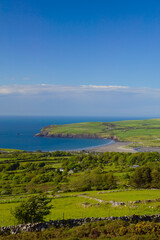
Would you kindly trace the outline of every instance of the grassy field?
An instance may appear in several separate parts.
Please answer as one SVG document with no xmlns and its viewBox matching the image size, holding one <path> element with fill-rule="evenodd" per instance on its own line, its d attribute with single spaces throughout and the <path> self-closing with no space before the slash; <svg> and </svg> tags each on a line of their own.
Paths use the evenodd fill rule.
<svg viewBox="0 0 160 240">
<path fill-rule="evenodd" d="M 85 195 L 79 196 L 83 193 L 71 192 L 73 193 L 62 193 L 61 195 L 53 197 L 51 204 L 53 205 L 51 212 L 51 214 L 47 216 L 46 220 L 50 220 L 50 219 L 54 220 L 61 219 L 79 218 L 86 217 L 97 217 L 120 216 L 137 214 L 139 215 L 150 214 L 154 214 L 159 213 L 160 207 L 160 202 L 143 203 L 131 205 L 126 204 L 125 206 L 112 207 L 111 204 L 105 203 L 99 203 L 95 198 L 107 201 L 122 201 L 126 203 L 129 201 L 142 200 L 150 199 L 152 200 L 156 199 L 160 197 L 160 190 L 131 190 L 129 191 L 105 191 L 101 192 L 95 191 L 85 192 Z M 28 195 L 24 195 L 19 198 L 18 196 L 12 197 L 2 197 L 0 205 L 0 225 L 13 225 L 17 223 L 10 212 L 19 204 L 18 201 L 23 201 Z M 85 196 L 93 197 L 93 199 L 86 198 Z"/>
<path fill-rule="evenodd" d="M 153 200 L 160 198 L 160 190 L 151 190 L 151 188 L 160 188 L 159 184 L 160 180 L 160 153 L 108 153 L 110 152 L 94 154 L 84 152 L 80 153 L 56 152 L 48 152 L 44 153 L 36 152 L 9 152 L 0 151 L 0 225 L 14 225 L 16 222 L 11 213 L 14 208 L 31 196 L 46 192 L 52 201 L 52 208 L 51 213 L 45 220 L 49 220 L 89 217 L 98 217 L 119 216 L 137 214 L 152 214 L 159 213 L 160 207 L 160 201 L 142 202 L 137 204 L 133 203 L 129 203 L 129 201 L 142 200 L 148 199 Z M 149 178 L 143 178 L 144 182 L 149 179 L 148 185 L 136 186 L 134 180 L 134 175 L 138 169 L 147 171 Z M 125 202 L 124 206 L 113 207 L 109 201 Z M 133 164 L 139 164 L 140 168 L 132 168 Z M 133 190 L 138 188 L 148 188 L 148 190 Z"/>
<path fill-rule="evenodd" d="M 100 217 L 119 216 L 132 215 L 134 214 L 139 215 L 143 215 L 147 214 L 151 215 L 154 214 L 159 213 L 159 209 L 160 203 L 157 202 L 153 203 L 141 204 L 134 206 L 125 206 L 113 207 L 109 204 L 103 203 L 99 204 L 98 202 L 94 202 L 90 200 L 81 198 L 83 197 L 80 197 L 76 198 L 70 197 L 62 199 L 54 200 L 52 202 L 55 207 L 52 210 L 50 216 L 47 217 L 48 221 L 50 219 L 63 219 L 63 215 L 65 220 L 66 219 L 74 218 L 93 217 Z"/>
<path fill-rule="evenodd" d="M 151 119 L 147 120 L 130 120 L 126 121 L 108 122 L 92 122 L 78 123 L 62 125 L 53 125 L 46 127 L 42 128 L 41 133 L 36 136 L 45 136 L 74 137 L 89 137 L 112 138 L 116 138 L 121 141 L 129 141 L 134 143 L 138 146 L 160 146 L 160 119 Z"/>
<path fill-rule="evenodd" d="M 62 136 L 64 135 L 71 134 L 77 136 L 75 135 L 86 134 L 90 134 L 99 136 L 105 132 L 106 128 L 106 126 L 102 124 L 104 123 L 98 122 L 87 122 L 83 123 L 68 124 L 64 125 L 52 125 L 48 127 L 43 128 L 41 131 L 41 132 L 50 134 L 48 135 L 57 134 L 62 134 Z"/>
<path fill-rule="evenodd" d="M 143 189 L 141 190 L 116 190 L 108 191 L 110 190 L 102 191 L 94 191 L 78 192 L 74 192 L 62 193 L 61 196 L 64 197 L 73 197 L 81 195 L 88 196 L 100 199 L 106 201 L 122 201 L 126 203 L 126 202 L 131 201 L 142 200 L 151 199 L 151 200 L 160 198 L 160 190 L 158 189 L 152 189 L 154 190 L 148 189 Z"/>
<path fill-rule="evenodd" d="M 160 198 L 160 190 L 130 190 L 126 191 L 117 191 L 119 192 L 114 191 L 110 192 L 106 191 L 102 191 L 96 192 L 98 191 L 88 192 L 89 196 L 93 196 L 94 197 L 99 198 L 106 201 L 121 201 L 126 202 L 131 201 L 142 200 L 151 199 L 151 200 Z"/>
</svg>

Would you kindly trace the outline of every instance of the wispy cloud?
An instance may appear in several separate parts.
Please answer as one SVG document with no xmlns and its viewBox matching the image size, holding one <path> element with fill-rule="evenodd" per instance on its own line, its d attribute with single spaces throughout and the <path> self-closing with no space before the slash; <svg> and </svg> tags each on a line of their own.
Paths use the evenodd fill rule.
<svg viewBox="0 0 160 240">
<path fill-rule="evenodd" d="M 123 89 L 127 89 L 130 87 L 126 86 L 117 86 L 107 85 L 109 86 L 103 85 L 82 85 L 81 87 L 84 89 L 90 89 L 105 90 L 114 90 Z"/>
<path fill-rule="evenodd" d="M 25 95 L 29 94 L 30 95 L 34 95 L 46 93 L 50 94 L 55 93 L 81 93 L 102 92 L 100 93 L 115 92 L 129 93 L 138 94 L 143 94 L 156 95 L 160 96 L 160 89 L 146 88 L 145 87 L 141 88 L 132 88 L 127 86 L 123 86 L 101 85 L 88 85 L 74 86 L 54 85 L 45 84 L 41 83 L 43 84 L 33 85 L 1 85 L 0 88 L 0 95 L 17 94 Z"/>
<path fill-rule="evenodd" d="M 160 93 L 160 89 L 142 88 L 133 88 L 126 86 L 114 86 L 110 85 L 106 86 L 96 85 L 88 85 L 74 86 L 54 85 L 45 84 L 41 83 L 43 84 L 33 85 L 1 85 L 0 88 L 0 94 L 16 94 L 14 93 L 21 94 L 39 94 L 45 92 L 51 93 L 60 92 L 86 92 L 91 91 L 96 92 L 100 91 L 101 92 L 110 92 L 114 91 L 123 92 L 144 93 Z"/>
<path fill-rule="evenodd" d="M 160 89 L 148 88 L 133 88 L 128 86 L 98 85 L 65 86 L 63 85 L 51 85 L 43 83 L 38 85 L 1 85 L 0 90 L 1 102 L 0 100 L 1 114 L 18 114 L 43 115 L 48 114 L 72 116 L 76 114 L 79 115 L 102 115 L 119 116 L 117 115 L 134 116 L 140 115 L 149 116 L 159 116 L 160 108 Z"/>
</svg>

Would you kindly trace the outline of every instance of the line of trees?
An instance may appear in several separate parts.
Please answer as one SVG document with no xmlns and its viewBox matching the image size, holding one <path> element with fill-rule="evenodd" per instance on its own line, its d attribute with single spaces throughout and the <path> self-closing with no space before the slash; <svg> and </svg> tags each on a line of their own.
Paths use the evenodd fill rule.
<svg viewBox="0 0 160 240">
<path fill-rule="evenodd" d="M 160 188 L 160 169 L 156 169 L 148 167 L 141 167 L 137 169 L 136 169 L 132 176 L 131 177 L 130 182 L 131 186 L 132 186 L 136 188 Z"/>
</svg>

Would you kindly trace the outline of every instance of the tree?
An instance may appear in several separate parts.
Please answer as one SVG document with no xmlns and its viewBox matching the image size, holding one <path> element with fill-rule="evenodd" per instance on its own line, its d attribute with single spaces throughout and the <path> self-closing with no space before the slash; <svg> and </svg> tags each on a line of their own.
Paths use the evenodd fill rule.
<svg viewBox="0 0 160 240">
<path fill-rule="evenodd" d="M 136 187 L 137 188 L 149 188 L 151 184 L 152 179 L 151 174 L 151 169 L 148 167 L 140 167 L 142 168 L 137 168 L 131 177 L 131 180 L 130 181 L 132 186 Z"/>
<path fill-rule="evenodd" d="M 71 190 L 78 191 L 90 191 L 91 189 L 91 179 L 89 174 L 84 174 L 86 175 L 79 176 L 75 178 L 74 177 L 70 183 L 70 186 Z"/>
<path fill-rule="evenodd" d="M 18 220 L 19 223 L 40 222 L 44 221 L 44 217 L 50 213 L 50 209 L 52 208 L 52 205 L 48 205 L 51 201 L 51 199 L 49 199 L 43 194 L 44 195 L 34 196 L 30 198 L 26 201 L 17 206 L 13 212 L 14 217 Z"/>
<path fill-rule="evenodd" d="M 159 190 L 160 186 L 160 173 L 157 169 L 153 169 L 151 174 L 152 178 L 151 187 L 156 188 L 158 188 Z"/>
</svg>

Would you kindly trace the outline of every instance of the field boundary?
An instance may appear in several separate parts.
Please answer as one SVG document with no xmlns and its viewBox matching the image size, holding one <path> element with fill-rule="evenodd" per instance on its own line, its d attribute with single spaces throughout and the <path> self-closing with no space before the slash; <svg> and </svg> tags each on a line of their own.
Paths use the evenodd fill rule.
<svg viewBox="0 0 160 240">
<path fill-rule="evenodd" d="M 22 224 L 15 226 L 0 227 L 0 233 L 1 235 L 12 234 L 17 234 L 21 232 L 32 232 L 37 231 L 35 232 L 42 231 L 43 231 L 48 228 L 53 226 L 54 227 L 59 228 L 64 227 L 68 227 L 72 228 L 73 227 L 80 226 L 87 223 L 101 221 L 112 221 L 121 220 L 123 221 L 137 223 L 142 221 L 147 222 L 147 221 L 152 222 L 152 221 L 156 222 L 160 222 L 160 214 L 156 214 L 158 215 L 134 215 L 130 216 L 114 217 L 94 218 L 93 217 L 89 218 L 74 219 L 62 220 L 57 220 L 53 221 L 51 220 L 47 222 L 34 223 Z"/>
</svg>

